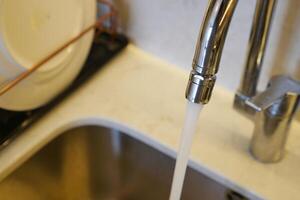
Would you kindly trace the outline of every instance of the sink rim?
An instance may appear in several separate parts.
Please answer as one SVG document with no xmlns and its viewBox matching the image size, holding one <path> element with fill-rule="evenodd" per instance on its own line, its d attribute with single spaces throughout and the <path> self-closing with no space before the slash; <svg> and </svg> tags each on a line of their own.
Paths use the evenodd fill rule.
<svg viewBox="0 0 300 200">
<path fill-rule="evenodd" d="M 116 120 L 107 118 L 97 117 L 87 117 L 83 118 L 74 120 L 52 129 L 47 134 L 43 134 L 47 137 L 42 137 L 38 140 L 34 140 L 34 143 L 28 144 L 24 146 L 26 148 L 16 156 L 14 156 L 10 159 L 3 159 L 10 161 L 0 167 L 0 181 L 4 180 L 8 176 L 12 173 L 25 162 L 38 152 L 44 147 L 52 141 L 59 137 L 65 133 L 74 129 L 90 126 L 120 131 L 123 134 L 125 134 L 149 146 L 174 159 L 176 159 L 177 154 L 175 149 L 169 145 L 151 137 L 143 132 L 136 129 Z M 211 169 L 203 164 L 193 160 L 190 157 L 188 165 L 193 169 L 213 180 L 251 199 L 264 199 L 256 193 L 237 184 L 220 173 L 215 170 Z M 24 145 L 24 141 L 28 141 L 28 138 L 26 138 L 26 134 L 22 134 L 11 141 L 10 144 L 0 151 L 0 159 L 7 154 L 14 150 L 13 146 Z"/>
</svg>

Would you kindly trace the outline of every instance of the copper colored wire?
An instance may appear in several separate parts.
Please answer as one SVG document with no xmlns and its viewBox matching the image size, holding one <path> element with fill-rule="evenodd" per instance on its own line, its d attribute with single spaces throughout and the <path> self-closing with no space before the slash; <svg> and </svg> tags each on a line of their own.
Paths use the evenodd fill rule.
<svg viewBox="0 0 300 200">
<path fill-rule="evenodd" d="M 109 8 L 111 13 L 113 13 L 113 14 L 110 18 L 110 33 L 114 35 L 116 33 L 117 29 L 117 23 L 118 13 L 114 6 L 110 1 L 104 0 L 98 0 L 98 2 L 104 4 Z"/>
<path fill-rule="evenodd" d="M 109 6 L 111 10 L 111 12 L 101 16 L 99 18 L 96 22 L 85 29 L 76 36 L 68 41 L 50 54 L 34 65 L 28 70 L 24 72 L 19 75 L 14 79 L 5 84 L 0 90 L 0 96 L 4 95 L 7 92 L 23 80 L 29 76 L 43 65 L 50 61 L 53 58 L 60 53 L 69 46 L 77 41 L 89 32 L 95 29 L 97 29 L 100 31 L 104 31 L 103 26 L 104 21 L 108 19 L 111 19 L 116 17 L 116 12 L 113 7 L 109 2 L 103 1 L 98 1 L 105 4 Z M 115 33 L 115 28 L 116 28 L 114 23 L 111 23 L 111 30 L 106 31 L 108 32 Z"/>
</svg>

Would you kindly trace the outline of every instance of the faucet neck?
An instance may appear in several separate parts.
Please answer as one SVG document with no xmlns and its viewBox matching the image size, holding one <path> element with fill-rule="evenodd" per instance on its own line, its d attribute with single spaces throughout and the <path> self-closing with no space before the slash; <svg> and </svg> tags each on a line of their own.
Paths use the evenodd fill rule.
<svg viewBox="0 0 300 200">
<path fill-rule="evenodd" d="M 205 18 L 203 22 L 197 44 L 193 61 L 193 69 L 204 76 L 214 76 L 218 71 L 220 61 L 225 41 L 232 17 L 237 4 L 238 0 L 211 0 L 208 7 Z"/>
<path fill-rule="evenodd" d="M 210 0 L 208 8 L 206 12 L 205 18 L 202 24 L 201 30 L 199 35 L 194 57 L 193 64 L 193 69 L 191 73 L 189 82 L 186 93 L 186 98 L 190 101 L 196 103 L 200 103 L 205 104 L 209 102 L 216 78 L 215 75 L 217 73 L 221 57 L 224 44 L 233 13 L 236 7 L 238 0 Z"/>
<path fill-rule="evenodd" d="M 275 10 L 276 0 L 257 0 L 255 12 L 253 18 L 252 28 L 248 44 L 248 51 L 245 66 L 244 72 L 242 77 L 238 91 L 239 94 L 244 96 L 244 99 L 250 98 L 255 96 L 257 92 L 257 88 L 259 77 L 261 70 L 265 54 L 266 47 L 268 40 L 272 21 L 274 10 Z"/>
</svg>

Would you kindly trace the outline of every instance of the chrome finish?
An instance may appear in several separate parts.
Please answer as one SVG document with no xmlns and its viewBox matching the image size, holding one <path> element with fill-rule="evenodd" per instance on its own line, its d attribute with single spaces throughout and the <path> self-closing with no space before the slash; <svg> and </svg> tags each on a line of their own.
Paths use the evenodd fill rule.
<svg viewBox="0 0 300 200">
<path fill-rule="evenodd" d="M 260 73 L 262 66 L 269 34 L 272 21 L 272 17 L 275 9 L 276 0 L 258 0 L 256 4 L 255 14 L 254 14 L 251 33 L 248 46 L 248 52 L 245 65 L 245 68 L 238 91 L 235 97 L 235 107 L 237 107 L 239 111 L 243 111 L 250 112 L 244 104 L 246 100 L 256 95 L 257 86 Z"/>
<path fill-rule="evenodd" d="M 216 76 L 205 78 L 197 73 L 196 73 L 193 71 L 192 71 L 190 76 L 189 83 L 186 90 L 186 98 L 190 101 L 196 103 L 207 104 L 209 101 L 211 97 L 212 91 L 213 90 L 216 79 Z"/>
<path fill-rule="evenodd" d="M 246 61 L 245 69 L 240 86 L 235 96 L 234 108 L 252 120 L 255 125 L 253 136 L 251 140 L 250 149 L 253 156 L 258 160 L 265 163 L 277 162 L 283 158 L 284 154 L 284 149 L 288 135 L 289 130 L 292 119 L 299 104 L 299 98 L 300 86 L 299 82 L 293 80 L 285 76 L 278 76 L 272 78 L 268 87 L 264 92 L 257 94 L 257 85 L 261 68 L 262 68 L 263 60 L 270 30 L 272 19 L 276 4 L 276 0 L 263 0 L 261 1 L 257 1 L 255 13 L 253 19 L 252 30 L 249 41 L 248 48 L 248 55 Z"/>
<path fill-rule="evenodd" d="M 255 124 L 254 133 L 251 141 L 250 150 L 254 157 L 259 161 L 268 163 L 272 162 L 276 162 L 282 159 L 284 155 L 284 149 L 289 131 L 291 121 L 299 104 L 300 87 L 300 83 L 285 76 L 278 76 L 273 78 L 272 79 L 268 87 L 265 91 L 251 99 L 246 101 L 246 105 L 255 113 L 252 119 Z"/>
<path fill-rule="evenodd" d="M 201 29 L 196 48 L 192 66 L 193 68 L 190 77 L 186 92 L 186 98 L 190 101 L 196 103 L 200 103 L 205 104 L 209 102 L 216 78 L 216 74 L 218 70 L 223 48 L 226 37 L 231 20 L 233 14 L 238 0 L 210 0 L 208 8 Z"/>
<path fill-rule="evenodd" d="M 249 41 L 248 50 L 244 74 L 242 78 L 239 90 L 239 93 L 249 97 L 252 97 L 256 95 L 256 90 L 260 72 L 261 70 L 264 57 L 269 34 L 271 25 L 274 8 L 275 8 L 276 0 L 261 0 L 257 1 L 255 13 L 253 19 L 252 29 Z"/>
<path fill-rule="evenodd" d="M 131 200 L 164 200 L 168 199 L 175 163 L 175 159 L 168 155 L 147 144 L 124 133 L 114 130 L 93 126 L 89 126 L 68 131 L 59 136 L 40 150 L 31 158 L 0 183 L 0 199 L 3 200 L 40 200 L 44 199 L 79 200 L 89 199 L 110 200 L 114 199 Z M 189 167 L 187 171 L 187 177 L 184 184 L 182 200 L 193 200 L 206 199 L 204 200 L 226 199 L 229 188 L 209 178 L 194 168 Z"/>
<path fill-rule="evenodd" d="M 275 162 L 279 160 L 283 157 L 284 147 L 292 118 L 299 103 L 299 98 L 300 84 L 290 78 L 283 76 L 274 77 L 265 92 L 257 94 L 257 87 L 259 76 L 262 66 L 269 35 L 272 19 L 276 4 L 276 0 L 257 0 L 248 47 L 248 52 L 243 75 L 239 88 L 235 96 L 234 108 L 254 121 L 255 127 L 250 149 L 254 157 L 263 162 Z M 224 44 L 232 16 L 238 0 L 210 0 L 209 4 L 197 43 L 196 50 L 193 62 L 193 67 L 188 84 L 186 92 L 186 98 L 192 102 L 205 104 L 209 102 L 212 93 L 216 78 Z"/>
</svg>

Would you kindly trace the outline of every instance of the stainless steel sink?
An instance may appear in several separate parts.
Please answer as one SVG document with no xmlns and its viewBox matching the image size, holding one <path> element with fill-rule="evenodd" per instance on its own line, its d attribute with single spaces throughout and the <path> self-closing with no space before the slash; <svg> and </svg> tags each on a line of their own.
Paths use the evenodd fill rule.
<svg viewBox="0 0 300 200">
<path fill-rule="evenodd" d="M 71 130 L 64 133 L 47 145 L 4 180 L 0 185 L 0 200 L 43 200 L 47 199 L 80 200 L 98 199 L 101 200 L 166 200 L 168 199 L 175 162 L 174 158 L 128 135 L 118 131 L 94 126 L 88 126 Z M 184 187 L 182 200 L 210 200 L 227 199 L 239 197 L 239 194 L 232 192 L 228 193 L 229 189 L 225 186 L 211 179 L 190 167 L 187 172 L 187 176 Z"/>
</svg>

